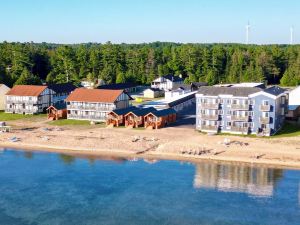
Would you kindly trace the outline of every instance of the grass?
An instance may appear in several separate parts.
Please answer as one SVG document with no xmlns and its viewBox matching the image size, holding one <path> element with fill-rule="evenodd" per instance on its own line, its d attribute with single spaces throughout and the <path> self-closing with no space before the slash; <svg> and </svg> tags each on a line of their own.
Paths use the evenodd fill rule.
<svg viewBox="0 0 300 225">
<path fill-rule="evenodd" d="M 4 111 L 0 111 L 0 121 L 8 121 L 24 119 L 29 119 L 33 118 L 44 117 L 45 115 L 45 114 L 29 115 L 18 114 L 6 113 Z"/>
<path fill-rule="evenodd" d="M 274 138 L 291 137 L 300 136 L 300 126 L 295 124 L 288 123 L 284 123 L 286 124 L 282 127 L 282 129 L 277 132 L 274 136 L 270 136 L 269 138 Z"/>
</svg>

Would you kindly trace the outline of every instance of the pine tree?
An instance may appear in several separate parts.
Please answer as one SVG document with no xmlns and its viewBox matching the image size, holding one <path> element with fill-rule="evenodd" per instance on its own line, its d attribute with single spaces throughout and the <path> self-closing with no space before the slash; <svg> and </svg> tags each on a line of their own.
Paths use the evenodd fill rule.
<svg viewBox="0 0 300 225">
<path fill-rule="evenodd" d="M 15 83 L 15 85 L 39 85 L 41 84 L 41 80 L 36 76 L 29 72 L 28 69 L 24 68 L 21 74 L 21 75 Z"/>
</svg>

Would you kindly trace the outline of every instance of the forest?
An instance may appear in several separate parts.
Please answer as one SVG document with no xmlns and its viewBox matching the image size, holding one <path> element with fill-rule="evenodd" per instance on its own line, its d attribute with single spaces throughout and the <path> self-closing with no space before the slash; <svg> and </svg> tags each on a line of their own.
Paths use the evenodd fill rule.
<svg viewBox="0 0 300 225">
<path fill-rule="evenodd" d="M 113 44 L 109 42 L 102 44 L 93 43 L 66 45 L 43 43 L 15 43 L 1 42 L 0 47 L 0 82 L 12 86 L 18 84 L 64 83 L 68 81 L 78 85 L 81 79 L 95 80 L 99 78 L 108 83 L 115 83 L 134 82 L 138 84 L 148 84 L 156 77 L 168 74 L 183 75 L 186 83 L 202 81 L 208 82 L 210 85 L 218 83 L 255 82 L 264 82 L 268 84 L 279 84 L 283 86 L 295 86 L 300 84 L 300 45 L 254 45 L 232 44 L 187 44 L 156 42 L 147 44 Z"/>
</svg>

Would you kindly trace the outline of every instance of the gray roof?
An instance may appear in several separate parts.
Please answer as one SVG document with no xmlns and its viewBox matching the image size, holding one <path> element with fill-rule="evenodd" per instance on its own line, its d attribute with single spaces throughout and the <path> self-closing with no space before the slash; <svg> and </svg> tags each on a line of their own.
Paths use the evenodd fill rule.
<svg viewBox="0 0 300 225">
<path fill-rule="evenodd" d="M 207 86 L 203 86 L 199 88 L 198 94 L 201 94 L 209 96 L 227 95 L 231 95 L 239 97 L 246 97 L 251 94 L 262 91 L 264 89 L 253 87 L 221 87 Z"/>
<path fill-rule="evenodd" d="M 166 108 L 168 109 L 159 110 L 151 112 L 149 113 L 151 113 L 157 117 L 165 116 L 168 115 L 172 114 L 176 114 L 176 111 L 172 108 Z"/>
<path fill-rule="evenodd" d="M 118 115 L 124 115 L 131 111 L 139 110 L 140 109 L 134 106 L 132 106 L 130 107 L 120 109 L 116 109 L 111 112 L 113 112 Z"/>
<path fill-rule="evenodd" d="M 271 87 L 270 87 L 266 89 L 264 89 L 264 93 L 265 92 L 269 94 L 273 94 L 271 95 L 277 96 L 285 92 L 286 90 L 278 86 L 273 86 Z"/>
</svg>

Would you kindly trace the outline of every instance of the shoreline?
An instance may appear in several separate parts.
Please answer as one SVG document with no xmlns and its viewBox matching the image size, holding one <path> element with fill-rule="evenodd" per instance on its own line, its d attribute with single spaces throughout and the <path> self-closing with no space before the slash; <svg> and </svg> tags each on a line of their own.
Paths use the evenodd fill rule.
<svg viewBox="0 0 300 225">
<path fill-rule="evenodd" d="M 9 121 L 9 125 L 14 128 L 9 132 L 0 134 L 0 147 L 34 151 L 53 152 L 72 155 L 86 155 L 90 157 L 141 158 L 146 159 L 169 160 L 197 163 L 205 161 L 221 163 L 225 163 L 246 164 L 250 166 L 261 166 L 273 168 L 277 168 L 300 169 L 300 136 L 296 137 L 278 138 L 271 139 L 235 136 L 219 135 L 212 136 L 200 133 L 189 127 L 167 127 L 163 129 L 153 130 L 145 129 L 145 130 L 109 128 L 96 126 L 57 126 L 46 123 L 49 122 L 43 118 L 35 118 L 37 119 Z M 17 138 L 17 142 L 10 141 Z"/>
<path fill-rule="evenodd" d="M 10 143 L 1 143 L 0 148 L 6 148 L 21 151 L 43 152 L 48 153 L 53 153 L 70 155 L 75 157 L 80 156 L 99 157 L 99 159 L 107 157 L 109 157 L 112 159 L 124 159 L 133 158 L 144 159 L 167 160 L 172 160 L 176 161 L 183 162 L 197 163 L 204 162 L 228 164 L 243 165 L 272 168 L 285 169 L 300 170 L 300 163 L 296 162 L 287 162 L 277 161 L 265 159 L 250 159 L 239 157 L 217 156 L 212 155 L 194 156 L 183 155 L 178 153 L 147 152 L 140 154 L 124 150 L 99 149 L 77 148 L 51 146 L 27 144 L 20 143 L 16 144 Z"/>
</svg>

